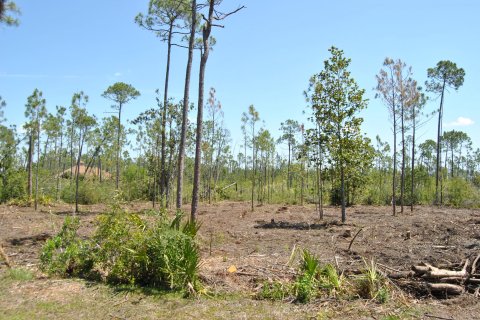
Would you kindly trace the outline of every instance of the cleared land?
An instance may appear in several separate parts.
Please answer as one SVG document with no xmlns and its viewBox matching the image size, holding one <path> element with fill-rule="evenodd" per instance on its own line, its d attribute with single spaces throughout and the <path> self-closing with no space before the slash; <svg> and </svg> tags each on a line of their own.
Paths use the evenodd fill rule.
<svg viewBox="0 0 480 320">
<path fill-rule="evenodd" d="M 425 207 L 418 207 L 412 214 L 408 211 L 393 218 L 389 207 L 355 206 L 347 210 L 348 224 L 339 224 L 339 208 L 326 207 L 324 221 L 319 221 L 314 207 L 268 205 L 255 207 L 255 212 L 250 212 L 249 203 L 224 202 L 201 207 L 199 217 L 203 224 L 198 237 L 202 254 L 201 278 L 210 293 L 195 299 L 184 299 L 177 295 L 159 293 L 146 290 L 127 288 L 115 288 L 73 279 L 48 279 L 37 270 L 39 252 L 46 239 L 56 234 L 63 222 L 65 215 L 71 214 L 72 208 L 67 205 L 44 207 L 38 213 L 29 208 L 0 206 L 0 244 L 15 267 L 30 270 L 30 272 L 11 272 L 0 262 L 0 319 L 91 319 L 154 319 L 163 318 L 190 319 L 196 317 L 200 319 L 287 319 L 300 318 L 383 319 L 393 314 L 402 319 L 436 319 L 432 316 L 450 319 L 480 319 L 480 299 L 471 294 L 465 294 L 455 299 L 439 300 L 416 293 L 396 293 L 386 305 L 364 300 L 345 301 L 319 300 L 303 305 L 288 301 L 276 302 L 256 300 L 254 296 L 265 280 L 291 279 L 297 263 L 291 259 L 294 248 L 305 248 L 317 255 L 322 263 L 332 263 L 344 272 L 356 272 L 365 266 L 364 262 L 373 259 L 381 265 L 401 271 L 410 270 L 411 266 L 424 262 L 448 268 L 458 268 L 467 258 L 474 259 L 480 252 L 480 211 Z M 83 206 L 80 216 L 82 223 L 81 234 L 86 237 L 93 231 L 97 215 L 109 209 L 105 206 Z M 151 206 L 147 203 L 133 203 L 125 206 L 129 211 L 138 212 Z M 350 251 L 347 250 L 359 228 L 363 228 L 353 242 Z M 231 274 L 226 270 L 233 265 L 238 271 Z"/>
</svg>

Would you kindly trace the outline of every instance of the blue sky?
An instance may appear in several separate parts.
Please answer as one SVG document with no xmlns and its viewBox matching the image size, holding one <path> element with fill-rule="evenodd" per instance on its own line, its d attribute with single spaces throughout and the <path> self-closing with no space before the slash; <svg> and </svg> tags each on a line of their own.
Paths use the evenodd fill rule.
<svg viewBox="0 0 480 320">
<path fill-rule="evenodd" d="M 225 0 L 221 7 L 226 11 L 244 4 L 247 8 L 225 20 L 225 29 L 215 29 L 212 34 L 218 41 L 208 61 L 206 79 L 206 91 L 213 86 L 223 107 L 226 127 L 231 131 L 236 152 L 241 144 L 240 117 L 250 104 L 254 104 L 266 126 L 277 137 L 281 121 L 291 118 L 306 123 L 306 105 L 303 95 L 310 76 L 320 71 L 332 45 L 344 50 L 346 56 L 352 59 L 351 72 L 370 100 L 368 109 L 361 113 L 365 119 L 363 130 L 373 139 L 379 133 L 383 140 L 391 141 L 392 132 L 386 107 L 374 98 L 375 77 L 385 57 L 400 58 L 413 68 L 415 78 L 420 83 L 426 81 L 426 68 L 433 67 L 440 60 L 452 60 L 466 71 L 465 83 L 458 92 L 451 91 L 445 98 L 444 130 L 462 130 L 468 133 L 478 148 L 480 115 L 477 96 L 480 87 L 480 44 L 478 40 L 480 3 L 476 0 L 410 0 L 398 1 L 376 0 L 314 0 L 284 1 L 262 0 Z M 101 97 L 101 93 L 110 85 L 117 81 L 129 82 L 142 93 L 141 97 L 127 105 L 123 118 L 132 119 L 145 109 L 155 106 L 155 88 L 163 88 L 166 46 L 153 35 L 135 25 L 134 18 L 137 13 L 146 11 L 148 0 L 109 0 L 55 1 L 15 0 L 23 12 L 19 28 L 0 27 L 0 94 L 7 102 L 6 116 L 10 123 L 22 124 L 24 108 L 27 98 L 36 87 L 43 91 L 49 110 L 53 111 L 56 105 L 69 106 L 73 92 L 82 90 L 90 96 L 89 110 L 100 118 L 110 111 L 110 102 Z M 186 51 L 176 47 L 173 52 L 170 88 L 170 95 L 178 100 L 183 97 Z M 435 137 L 436 119 L 420 129 L 420 140 Z M 199 55 L 195 55 L 191 98 L 196 104 Z M 431 99 L 426 111 L 433 111 L 438 105 L 439 100 Z"/>
</svg>

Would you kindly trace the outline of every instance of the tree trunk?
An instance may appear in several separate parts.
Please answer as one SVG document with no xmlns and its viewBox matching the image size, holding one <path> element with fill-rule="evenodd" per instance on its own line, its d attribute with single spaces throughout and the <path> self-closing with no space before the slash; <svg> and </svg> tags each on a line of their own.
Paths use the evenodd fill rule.
<svg viewBox="0 0 480 320">
<path fill-rule="evenodd" d="M 413 212 L 414 208 L 414 200 L 415 196 L 414 189 L 414 181 L 415 161 L 415 142 L 416 124 L 415 105 L 412 106 L 413 109 L 412 112 L 413 116 L 412 121 L 413 121 L 412 134 L 412 149 L 411 170 L 411 212 Z"/>
<path fill-rule="evenodd" d="M 58 169 L 62 168 L 61 167 L 62 161 L 62 157 L 63 139 L 63 132 L 62 130 L 60 137 L 60 146 L 59 150 L 60 150 L 59 154 L 58 163 Z M 56 189 L 56 199 L 58 202 L 59 198 L 60 180 L 60 173 L 57 174 Z M 63 171 L 62 172 L 63 174 Z"/>
<path fill-rule="evenodd" d="M 186 136 L 188 117 L 189 94 L 190 86 L 191 70 L 192 66 L 194 43 L 195 38 L 196 16 L 196 0 L 192 0 L 192 24 L 190 32 L 187 67 L 186 72 L 184 94 L 182 114 L 182 119 L 181 134 L 179 150 L 178 169 L 177 187 L 176 204 L 177 209 L 181 209 L 183 200 L 183 185 L 185 161 Z"/>
<path fill-rule="evenodd" d="M 290 189 L 291 187 L 291 175 L 290 171 L 291 159 L 291 144 L 289 140 L 288 145 L 288 155 L 287 172 L 287 188 Z"/>
<path fill-rule="evenodd" d="M 247 178 L 247 136 L 245 132 L 244 139 L 244 173 L 245 181 Z"/>
<path fill-rule="evenodd" d="M 455 177 L 454 176 L 454 155 L 453 144 L 451 147 L 451 178 Z"/>
<path fill-rule="evenodd" d="M 256 169 L 256 163 L 255 147 L 255 128 L 254 123 L 253 121 L 252 130 L 252 182 L 251 201 L 251 210 L 253 213 L 254 209 L 254 191 L 255 187 Z"/>
<path fill-rule="evenodd" d="M 397 155 L 396 157 L 397 151 L 397 141 L 396 136 L 397 138 L 396 131 L 396 111 L 394 106 L 393 108 L 393 125 L 394 137 L 393 150 L 394 148 L 393 157 L 393 167 L 392 188 L 392 202 L 393 216 L 397 215 L 396 214 L 396 181 Z"/>
<path fill-rule="evenodd" d="M 165 77 L 164 96 L 162 112 L 161 137 L 161 156 L 160 179 L 160 203 L 163 208 L 165 204 L 165 194 L 167 181 L 166 172 L 166 122 L 168 103 L 168 90 L 170 69 L 171 51 L 172 44 L 171 43 L 172 39 L 173 23 L 172 21 L 169 26 L 168 36 L 167 53 L 167 60 Z"/>
<path fill-rule="evenodd" d="M 38 180 L 40 160 L 40 120 L 38 116 L 38 109 L 37 111 L 37 161 L 36 165 L 35 184 L 35 191 L 34 208 L 36 212 L 38 208 Z"/>
<path fill-rule="evenodd" d="M 401 194 L 400 198 L 401 204 L 401 213 L 405 212 L 404 211 L 404 205 L 405 185 L 405 136 L 404 115 L 404 104 L 403 99 L 402 97 L 401 110 L 401 123 L 402 143 L 402 153 L 401 174 Z"/>
<path fill-rule="evenodd" d="M 71 134 L 70 139 L 70 185 L 73 180 L 73 176 L 74 158 L 73 144 L 74 136 L 74 123 L 72 122 Z"/>
<path fill-rule="evenodd" d="M 99 167 L 99 180 L 101 184 L 103 182 L 102 167 L 101 156 L 98 157 Z"/>
<path fill-rule="evenodd" d="M 79 137 L 79 146 L 78 157 L 76 167 L 76 181 L 75 200 L 75 213 L 79 213 L 79 208 L 78 204 L 79 200 L 79 193 L 78 195 L 79 187 L 79 178 L 80 174 L 79 172 L 81 159 L 83 144 L 83 136 L 82 132 L 80 132 Z"/>
<path fill-rule="evenodd" d="M 203 50 L 201 57 L 199 75 L 199 89 L 198 106 L 197 117 L 196 140 L 194 174 L 193 190 L 192 195 L 191 218 L 192 221 L 196 221 L 199 198 L 198 198 L 200 178 L 201 150 L 203 127 L 203 115 L 204 93 L 204 86 L 206 63 L 207 64 L 210 47 L 209 40 L 211 31 L 215 1 L 211 0 L 209 2 L 209 12 L 208 19 L 203 29 Z"/>
<path fill-rule="evenodd" d="M 27 164 L 27 172 L 28 176 L 27 181 L 27 185 L 28 199 L 30 200 L 32 197 L 32 171 L 33 161 L 34 143 L 34 139 L 33 135 L 34 133 L 32 132 L 29 137 L 28 159 Z"/>
<path fill-rule="evenodd" d="M 119 103 L 118 125 L 117 130 L 117 145 L 116 164 L 116 188 L 118 191 L 119 187 L 120 165 L 120 157 L 121 149 L 120 145 L 121 127 L 121 119 L 122 103 Z"/>
<path fill-rule="evenodd" d="M 439 187 L 440 175 L 439 170 L 440 172 L 441 158 L 441 145 L 442 123 L 443 111 L 444 93 L 445 89 L 446 81 L 444 80 L 442 88 L 440 105 L 439 112 L 438 124 L 437 135 L 437 149 L 436 170 L 436 192 L 435 203 L 437 206 L 440 204 L 439 197 L 440 197 L 439 192 Z"/>
<path fill-rule="evenodd" d="M 319 216 L 320 220 L 323 220 L 324 216 L 323 207 L 323 192 L 322 171 L 322 153 L 320 135 L 320 129 L 319 125 L 317 125 L 318 135 L 317 154 L 318 152 L 318 164 L 316 165 L 317 173 L 318 191 L 317 189 L 318 194 L 319 208 Z"/>
<path fill-rule="evenodd" d="M 172 128 L 172 121 L 170 121 L 169 124 L 169 155 L 168 168 L 166 176 L 166 207 L 170 209 L 170 202 L 171 184 L 172 180 L 171 178 L 173 175 L 174 160 L 173 156 L 175 152 L 174 148 L 175 146 L 174 138 L 174 134 Z"/>
<path fill-rule="evenodd" d="M 345 223 L 346 221 L 346 212 L 345 193 L 345 181 L 344 172 L 343 163 L 340 164 L 341 182 L 341 207 L 342 223 Z"/>
</svg>

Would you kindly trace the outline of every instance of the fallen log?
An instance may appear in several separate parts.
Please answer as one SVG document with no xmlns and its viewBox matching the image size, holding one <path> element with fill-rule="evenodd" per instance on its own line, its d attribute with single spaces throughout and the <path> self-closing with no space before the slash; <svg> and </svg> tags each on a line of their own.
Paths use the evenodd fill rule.
<svg viewBox="0 0 480 320">
<path fill-rule="evenodd" d="M 427 283 L 427 286 L 432 293 L 450 295 L 459 295 L 463 293 L 464 291 L 464 287 L 459 285 L 443 283 Z"/>
<path fill-rule="evenodd" d="M 417 275 L 421 276 L 429 272 L 429 267 L 425 266 L 412 266 L 412 269 Z"/>
<path fill-rule="evenodd" d="M 433 278 L 437 278 L 456 277 L 466 277 L 467 275 L 466 267 L 465 267 L 460 271 L 453 271 L 444 269 L 440 269 L 432 266 L 430 265 L 426 265 L 428 266 L 430 270 L 425 274 L 425 276 Z"/>
<path fill-rule="evenodd" d="M 444 283 L 459 284 L 459 285 L 464 283 L 466 279 L 467 278 L 461 277 L 444 277 L 446 278 L 442 278 L 438 280 L 442 283 Z"/>
<path fill-rule="evenodd" d="M 454 271 L 445 269 L 441 269 L 433 266 L 429 264 L 425 263 L 425 266 L 413 266 L 412 268 L 415 273 L 420 276 L 427 278 L 449 278 L 453 277 L 458 278 L 464 278 L 468 277 L 467 268 L 469 264 L 469 260 L 467 259 L 462 270 L 460 271 Z"/>
</svg>

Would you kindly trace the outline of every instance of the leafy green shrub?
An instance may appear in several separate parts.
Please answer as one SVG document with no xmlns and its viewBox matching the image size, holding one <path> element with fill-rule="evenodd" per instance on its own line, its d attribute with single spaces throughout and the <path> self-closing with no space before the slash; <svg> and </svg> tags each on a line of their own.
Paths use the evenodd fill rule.
<svg viewBox="0 0 480 320">
<path fill-rule="evenodd" d="M 102 183 L 95 181 L 84 180 L 79 182 L 79 189 L 78 193 L 79 197 L 79 203 L 86 205 L 91 204 L 106 203 L 110 201 L 113 197 L 115 188 L 108 183 Z M 68 203 L 75 203 L 75 195 L 76 187 L 74 182 L 70 185 L 65 187 L 62 191 L 61 196 L 62 200 Z"/>
<path fill-rule="evenodd" d="M 81 222 L 78 218 L 66 217 L 61 230 L 55 237 L 48 239 L 42 249 L 40 257 L 40 266 L 41 270 L 51 275 L 68 276 L 84 276 L 90 273 L 93 266 L 93 257 L 90 256 L 89 243 L 82 240 L 76 235 Z"/>
<path fill-rule="evenodd" d="M 445 204 L 456 207 L 479 207 L 480 203 L 478 199 L 479 197 L 479 193 L 477 189 L 469 182 L 462 178 L 456 177 L 450 179 L 446 181 L 445 200 Z"/>
<path fill-rule="evenodd" d="M 61 232 L 55 237 L 47 241 L 41 253 L 42 269 L 48 273 L 63 276 L 78 276 L 90 278 L 98 278 L 100 274 L 102 279 L 109 283 L 120 284 L 133 284 L 177 290 L 198 286 L 198 271 L 200 258 L 198 248 L 195 242 L 195 236 L 200 226 L 196 223 L 188 222 L 181 224 L 182 215 L 178 213 L 173 221 L 169 221 L 163 216 L 158 217 L 154 223 L 143 220 L 139 215 L 125 212 L 118 205 L 114 205 L 112 211 L 99 217 L 97 229 L 91 240 L 80 240 L 77 235 L 79 224 L 78 218 L 67 218 Z"/>
<path fill-rule="evenodd" d="M 26 179 L 26 173 L 22 170 L 9 170 L 4 173 L 2 178 L 0 182 L 0 203 L 2 203 L 12 199 L 26 198 L 26 187 L 25 183 Z"/>
<path fill-rule="evenodd" d="M 148 195 L 149 191 L 148 184 L 146 180 L 147 174 L 146 169 L 139 166 L 135 164 L 129 164 L 122 172 L 122 182 L 121 186 L 123 195 L 125 199 L 130 201 L 135 200 L 143 200 L 148 199 Z"/>
</svg>

